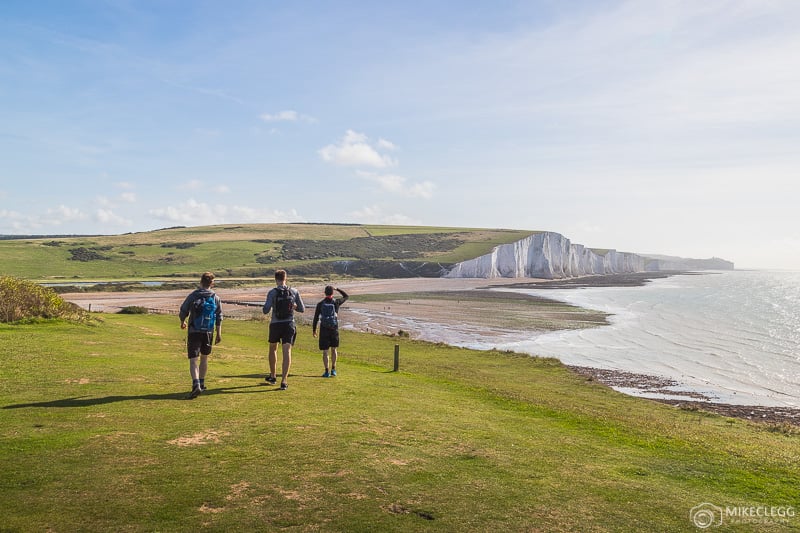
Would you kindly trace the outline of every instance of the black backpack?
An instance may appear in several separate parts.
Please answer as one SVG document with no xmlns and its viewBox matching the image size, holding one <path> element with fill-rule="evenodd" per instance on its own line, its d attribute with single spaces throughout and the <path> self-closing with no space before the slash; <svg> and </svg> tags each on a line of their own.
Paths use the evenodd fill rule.
<svg viewBox="0 0 800 533">
<path fill-rule="evenodd" d="M 276 287 L 275 299 L 273 307 L 275 317 L 278 319 L 286 319 L 293 316 L 294 308 L 294 294 L 288 286 Z"/>
<path fill-rule="evenodd" d="M 320 311 L 320 322 L 323 327 L 330 329 L 336 329 L 338 326 L 338 318 L 337 318 L 335 302 L 331 299 L 325 299 L 321 302 Z"/>
</svg>

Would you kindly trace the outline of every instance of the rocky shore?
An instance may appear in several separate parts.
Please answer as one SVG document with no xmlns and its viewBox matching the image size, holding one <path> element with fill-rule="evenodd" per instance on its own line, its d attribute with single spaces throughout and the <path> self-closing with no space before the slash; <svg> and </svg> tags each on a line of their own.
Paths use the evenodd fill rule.
<svg viewBox="0 0 800 533">
<path fill-rule="evenodd" d="M 644 397 L 642 398 L 663 403 L 687 410 L 699 410 L 711 412 L 724 416 L 771 424 L 789 424 L 800 428 L 800 409 L 768 406 L 737 405 L 714 402 L 702 394 L 690 391 L 677 391 L 672 388 L 678 386 L 678 382 L 662 377 L 621 371 L 579 366 L 568 366 L 573 371 L 589 379 L 613 388 L 621 388 L 643 394 L 666 397 Z"/>
</svg>

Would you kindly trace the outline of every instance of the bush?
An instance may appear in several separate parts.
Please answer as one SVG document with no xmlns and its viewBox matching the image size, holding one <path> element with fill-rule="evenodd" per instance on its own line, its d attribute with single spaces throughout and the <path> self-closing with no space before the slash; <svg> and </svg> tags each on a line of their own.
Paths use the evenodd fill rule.
<svg viewBox="0 0 800 533">
<path fill-rule="evenodd" d="M 148 309 L 144 307 L 138 306 L 127 306 L 122 308 L 119 312 L 119 314 L 148 314 Z"/>
<path fill-rule="evenodd" d="M 16 322 L 24 320 L 60 318 L 70 320 L 83 321 L 89 317 L 89 313 L 72 303 L 64 300 L 53 290 L 31 282 L 8 276 L 0 276 L 0 322 Z"/>
<path fill-rule="evenodd" d="M 95 251 L 102 248 L 90 249 L 84 247 L 80 247 L 69 250 L 71 254 L 70 260 L 86 262 L 97 260 L 107 260 L 108 258 Z"/>
</svg>

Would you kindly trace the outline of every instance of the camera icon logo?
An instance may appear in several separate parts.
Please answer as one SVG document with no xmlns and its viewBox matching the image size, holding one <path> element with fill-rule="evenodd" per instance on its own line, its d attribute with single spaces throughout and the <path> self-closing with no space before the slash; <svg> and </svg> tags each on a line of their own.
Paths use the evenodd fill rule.
<svg viewBox="0 0 800 533">
<path fill-rule="evenodd" d="M 717 527 L 722 525 L 723 510 L 718 506 L 710 503 L 704 502 L 692 508 L 689 513 L 690 519 L 695 526 L 700 529 L 705 529 L 712 526 Z"/>
</svg>

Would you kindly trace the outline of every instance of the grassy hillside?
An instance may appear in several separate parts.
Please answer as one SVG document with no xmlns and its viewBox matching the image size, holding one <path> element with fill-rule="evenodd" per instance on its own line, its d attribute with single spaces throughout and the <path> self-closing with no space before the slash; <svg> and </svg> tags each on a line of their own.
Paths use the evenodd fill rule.
<svg viewBox="0 0 800 533">
<path fill-rule="evenodd" d="M 0 240 L 0 274 L 40 280 L 100 280 L 193 278 L 203 271 L 212 270 L 226 277 L 270 277 L 276 268 L 290 268 L 295 275 L 330 276 L 347 260 L 350 276 L 396 277 L 419 267 L 418 275 L 431 275 L 443 265 L 448 265 L 486 253 L 496 245 L 517 240 L 532 233 L 528 231 L 421 227 L 318 224 L 253 224 L 168 229 L 132 234 L 76 238 L 53 238 Z"/>
<path fill-rule="evenodd" d="M 207 391 L 194 401 L 184 400 L 189 384 L 183 334 L 175 317 L 112 314 L 93 326 L 57 322 L 0 327 L 0 513 L 3 531 L 274 531 L 694 531 L 689 510 L 705 501 L 721 507 L 798 506 L 800 436 L 790 430 L 669 407 L 619 394 L 571 373 L 556 361 L 496 352 L 479 352 L 395 338 L 343 332 L 338 378 L 323 379 L 320 357 L 307 325 L 300 329 L 289 391 L 261 385 L 266 367 L 266 323 L 228 320 L 210 363 Z M 777 523 L 736 524 L 735 531 L 791 531 L 800 527 L 796 515 Z M 391 372 L 394 343 L 400 342 L 401 372 Z M 735 530 L 729 520 L 717 531 Z"/>
</svg>

